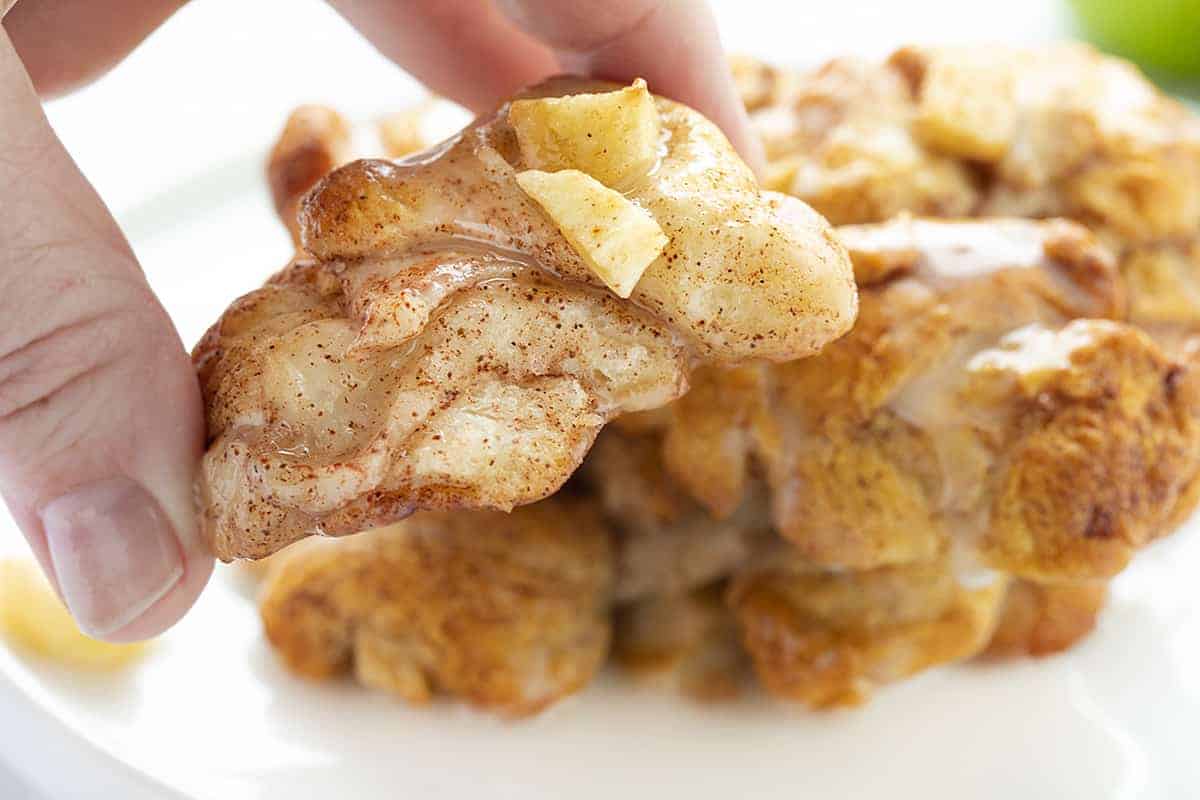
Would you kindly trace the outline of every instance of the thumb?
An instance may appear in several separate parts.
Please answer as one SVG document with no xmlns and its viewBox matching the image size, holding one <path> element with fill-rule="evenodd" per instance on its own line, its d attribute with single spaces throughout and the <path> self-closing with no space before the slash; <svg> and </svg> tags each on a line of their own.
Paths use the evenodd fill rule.
<svg viewBox="0 0 1200 800">
<path fill-rule="evenodd" d="M 161 633 L 189 608 L 211 573 L 212 559 L 199 537 L 190 486 L 203 444 L 202 408 L 196 378 L 176 332 L 146 282 L 119 230 L 49 127 L 32 86 L 6 34 L 0 29 L 0 320 L 0 492 L 58 592 L 86 633 L 119 642 Z"/>
</svg>

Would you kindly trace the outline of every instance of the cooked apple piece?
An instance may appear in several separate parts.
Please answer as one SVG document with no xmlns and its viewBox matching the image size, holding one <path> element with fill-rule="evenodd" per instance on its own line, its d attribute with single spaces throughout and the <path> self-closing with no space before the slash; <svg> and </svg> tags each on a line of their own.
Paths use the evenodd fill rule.
<svg viewBox="0 0 1200 800">
<path fill-rule="evenodd" d="M 668 238 L 650 213 L 589 175 L 575 169 L 565 169 L 554 173 L 532 170 L 517 173 L 516 179 L 521 188 L 540 205 L 572 246 L 601 280 L 621 298 L 628 298 L 646 269 L 659 255 L 668 243 Z"/>
<path fill-rule="evenodd" d="M 638 79 L 630 86 L 615 91 L 513 101 L 508 112 L 508 119 L 515 132 L 522 155 L 529 167 L 551 171 L 577 169 L 587 173 L 609 187 L 624 188 L 651 169 L 658 157 L 661 135 L 659 113 L 644 80 Z"/>
<path fill-rule="evenodd" d="M 915 135 L 926 147 L 952 156 L 989 162 L 1000 160 L 1006 155 L 1018 131 L 1019 111 L 1014 98 L 1016 79 L 1011 70 L 1003 68 L 1003 59 L 993 52 L 973 56 L 967 51 L 962 51 L 947 59 L 932 61 L 925 67 L 916 114 L 912 124 Z M 902 60 L 906 51 L 902 51 L 896 58 Z"/>
</svg>

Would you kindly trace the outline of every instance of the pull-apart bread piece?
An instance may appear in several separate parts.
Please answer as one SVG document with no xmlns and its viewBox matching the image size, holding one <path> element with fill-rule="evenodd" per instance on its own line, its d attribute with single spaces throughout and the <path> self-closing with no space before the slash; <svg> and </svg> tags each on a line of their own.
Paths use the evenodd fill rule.
<svg viewBox="0 0 1200 800">
<path fill-rule="evenodd" d="M 738 695 L 754 672 L 771 694 L 818 708 L 862 704 L 877 685 L 899 680 L 930 667 L 970 658 L 985 648 L 1005 609 L 1007 578 L 998 574 L 961 576 L 946 552 L 926 561 L 860 570 L 824 567 L 805 558 L 799 550 L 771 530 L 763 480 L 755 474 L 746 478 L 747 497 L 735 511 L 723 517 L 705 510 L 664 465 L 669 447 L 664 443 L 661 418 L 636 427 L 620 422 L 601 433 L 579 476 L 597 498 L 612 529 L 616 574 L 613 657 L 616 664 L 634 677 L 674 686 L 688 696 L 708 701 Z M 1022 608 L 1022 616 L 1012 627 L 1013 639 L 1033 629 L 1032 613 Z M 713 471 L 706 461 L 697 468 L 704 475 Z M 716 379 L 709 370 L 702 379 L 711 384 Z M 718 460 L 729 448 L 708 454 Z M 747 408 L 735 400 L 724 408 Z"/>
<path fill-rule="evenodd" d="M 319 680 L 351 671 L 362 685 L 390 693 L 410 703 L 424 704 L 437 695 L 457 696 L 479 707 L 512 717 L 530 714 L 585 686 L 607 658 L 611 627 L 609 614 L 613 575 L 608 535 L 594 510 L 587 503 L 556 497 L 510 513 L 475 510 L 422 513 L 400 523 L 344 539 L 304 541 L 278 556 L 263 590 L 261 613 L 269 640 L 291 671 Z"/>
<path fill-rule="evenodd" d="M 663 467 L 661 433 L 616 424 L 602 433 L 585 464 L 580 477 L 595 493 L 614 532 L 616 575 L 613 657 L 616 664 L 636 678 L 670 686 L 703 701 L 739 695 L 753 672 L 771 694 L 818 708 L 860 704 L 878 685 L 902 679 L 927 668 L 969 658 L 983 650 L 1005 609 L 1007 579 L 997 573 L 965 581 L 944 554 L 928 561 L 860 570 L 822 567 L 804 558 L 799 550 L 770 530 L 760 480 L 751 477 L 747 501 L 731 515 L 719 519 L 706 512 Z M 1029 608 L 1011 626 L 1013 639 L 1035 629 Z"/>
<path fill-rule="evenodd" d="M 724 701 L 739 697 L 752 682 L 753 675 L 737 623 L 727 604 L 727 583 L 720 581 L 683 592 L 650 595 L 618 607 L 614 617 L 613 661 L 624 673 L 639 681 L 674 690 L 690 698 L 704 702 Z"/>
<path fill-rule="evenodd" d="M 1063 649 L 1090 630 L 1104 599 L 1104 585 L 1142 545 L 1173 530 L 1195 503 L 1200 432 L 1200 393 L 1194 368 L 1169 358 L 1150 337 L 1126 322 L 1123 285 L 1108 253 L 1079 225 L 1063 221 L 942 222 L 900 218 L 888 224 L 840 227 L 860 284 L 860 319 L 853 331 L 814 358 L 794 363 L 698 371 L 692 392 L 647 423 L 662 473 L 675 495 L 656 488 L 655 496 L 692 498 L 709 512 L 701 515 L 677 498 L 672 518 L 691 520 L 691 537 L 669 527 L 672 537 L 694 543 L 750 542 L 710 549 L 728 555 L 725 575 L 708 570 L 707 579 L 729 579 L 726 598 L 759 677 L 771 692 L 818 707 L 859 703 L 877 686 L 931 666 L 980 654 L 1043 654 Z M 766 493 L 775 537 L 730 537 L 728 530 Z M 606 512 L 628 531 L 646 531 L 642 517 L 610 502 Z M 618 475 L 589 476 L 604 463 L 590 460 L 585 475 L 601 487 L 620 484 Z M 645 623 L 637 628 L 639 652 L 649 650 Z M 645 620 L 662 617 L 650 602 L 641 601 Z"/>
<path fill-rule="evenodd" d="M 467 131 L 488 147 L 446 150 L 502 169 L 571 247 L 594 255 L 554 267 L 554 286 L 603 285 L 631 299 L 682 343 L 673 351 L 717 361 L 690 374 L 691 391 L 663 408 L 624 415 L 600 435 L 577 480 L 586 508 L 559 513 L 574 496 L 554 497 L 506 517 L 485 510 L 432 514 L 348 540 L 304 542 L 269 585 L 263 610 L 273 641 L 293 668 L 316 676 L 353 667 L 363 682 L 418 701 L 440 690 L 510 714 L 532 711 L 582 685 L 598 666 L 594 636 L 610 636 L 614 661 L 636 674 L 654 674 L 703 699 L 734 695 L 751 668 L 770 693 L 818 708 L 862 703 L 879 686 L 937 665 L 979 656 L 1041 655 L 1066 649 L 1093 628 L 1109 582 L 1142 545 L 1175 529 L 1200 498 L 1200 397 L 1194 365 L 1200 309 L 1200 135 L 1196 118 L 1124 64 L 1077 45 L 1034 50 L 905 48 L 883 63 L 842 58 L 812 72 L 795 72 L 739 60 L 734 71 L 771 160 L 767 184 L 804 200 L 838 224 L 862 293 L 862 316 L 854 331 L 813 358 L 789 364 L 737 357 L 702 339 L 710 322 L 639 294 L 658 285 L 611 267 L 622 262 L 558 207 L 564 193 L 597 198 L 587 220 L 619 212 L 568 172 L 574 168 L 650 210 L 664 236 L 677 236 L 627 178 L 648 169 L 636 143 L 655 140 L 630 114 L 611 157 L 595 163 L 604 146 L 573 135 L 594 120 L 586 104 L 515 106 Z M 423 570 L 440 581 L 460 564 L 478 580 L 457 592 L 477 609 L 493 609 L 494 636 L 460 637 L 447 620 L 485 615 L 452 611 L 450 599 L 423 595 L 428 617 L 397 612 L 423 591 L 406 568 L 365 566 L 378 556 L 334 557 L 336 551 L 380 551 L 386 540 L 394 553 L 420 550 Z M 340 225 L 374 225 L 363 238 L 370 250 L 389 229 L 420 238 L 424 229 L 388 216 L 373 197 L 390 192 L 406 207 L 439 219 L 480 181 L 430 199 L 396 192 L 384 169 Z M 552 519 L 568 536 L 509 534 L 502 545 L 452 531 L 538 527 Z M 320 259 L 356 265 L 382 257 L 343 246 Z M 608 547 L 589 546 L 598 505 L 607 531 Z M 984 222 L 911 220 L 904 211 L 936 218 L 1001 217 Z M 544 249 L 502 244 L 545 266 Z M 608 105 L 624 105 L 639 89 L 603 94 Z M 496 227 L 482 209 L 466 220 L 481 230 Z M 396 534 L 420 524 L 429 528 L 421 538 Z M 338 622 L 322 628 L 326 605 Z M 496 560 L 519 568 L 485 571 Z M 555 612 L 535 611 L 553 595 Z M 1075 219 L 1036 222 L 1006 217 Z"/>
<path fill-rule="evenodd" d="M 1108 584 L 1102 580 L 1074 582 L 1044 583 L 1018 579 L 1010 582 L 1004 597 L 997 624 L 984 655 L 990 658 L 1001 658 L 1024 655 L 1037 656 L 1049 655 L 1067 649 L 1092 631 L 1107 598 Z"/>
<path fill-rule="evenodd" d="M 858 570 L 820 569 L 798 556 L 796 550 L 781 550 L 748 564 L 734 579 L 726 597 L 757 676 L 771 694 L 818 708 L 861 705 L 881 686 L 904 679 L 926 669 L 978 657 L 1044 656 L 1065 650 L 1092 631 L 1106 598 L 1105 580 L 1043 583 L 995 573 L 986 576 L 965 574 L 948 558 Z"/>
<path fill-rule="evenodd" d="M 334 109 L 317 105 L 305 105 L 297 108 L 291 113 L 268 158 L 266 174 L 268 185 L 277 214 L 284 223 L 296 244 L 300 244 L 299 211 L 302 198 L 319 180 L 350 159 L 353 133 L 351 123 Z"/>
<path fill-rule="evenodd" d="M 848 258 L 826 223 L 799 200 L 763 190 L 714 125 L 684 106 L 650 95 L 641 81 L 626 89 L 560 78 L 542 85 L 434 148 L 399 162 L 357 161 L 325 177 L 302 202 L 300 226 L 305 253 L 262 288 L 234 302 L 194 351 L 206 402 L 210 442 L 198 487 L 205 525 L 220 558 L 259 558 L 309 534 L 347 535 L 394 521 L 419 508 L 512 508 L 552 494 L 578 466 L 601 426 L 617 414 L 658 407 L 683 394 L 692 362 L 788 361 L 813 354 L 853 324 L 857 300 Z"/>
<path fill-rule="evenodd" d="M 1117 259 L 1126 298 L 1122 318 L 1151 334 L 1162 350 L 1156 354 L 1127 331 L 1086 346 L 1065 336 L 1014 332 L 1000 348 L 1028 365 L 1020 370 L 1011 357 L 980 356 L 977 386 L 1024 383 L 1024 433 L 999 420 L 1018 418 L 1002 412 L 980 430 L 1008 430 L 1011 444 L 996 451 L 982 484 L 972 445 L 962 448 L 943 435 L 930 442 L 910 434 L 912 403 L 901 403 L 902 423 L 886 422 L 889 411 L 859 417 L 874 430 L 845 438 L 838 453 L 815 460 L 839 469 L 799 468 L 798 479 L 817 489 L 812 520 L 790 530 L 805 552 L 820 560 L 873 565 L 847 582 L 887 572 L 891 588 L 922 596 L 926 585 L 897 579 L 926 563 L 916 559 L 942 542 L 978 541 L 979 546 L 943 563 L 944 572 L 979 580 L 978 562 L 1007 584 L 988 655 L 1043 654 L 1062 650 L 1090 631 L 1104 602 L 1106 582 L 1141 543 L 1175 529 L 1196 504 L 1193 378 L 1200 304 L 1200 118 L 1160 92 L 1130 65 L 1075 44 L 1039 48 L 904 48 L 883 62 L 839 58 L 814 71 L 790 71 L 740 59 L 734 65 L 744 100 L 771 158 L 768 185 L 804 199 L 836 223 L 876 223 L 903 212 L 942 217 L 1068 217 L 1086 225 Z M 961 459 L 958 483 L 992 499 L 966 516 L 930 513 L 929 488 L 948 485 L 930 464 Z M 821 626 L 780 604 L 780 613 L 762 624 L 793 648 L 788 636 Z M 727 389 L 746 382 L 729 380 L 711 392 L 740 415 L 758 414 L 762 396 L 752 392 L 732 401 Z M 673 466 L 697 457 L 681 429 L 663 458 Z M 830 548 L 818 531 L 829 522 L 830 531 L 863 533 L 860 544 Z M 739 433 L 708 441 L 723 453 L 745 453 L 748 425 Z M 866 288 L 862 328 L 872 328 L 879 288 Z M 890 353 L 889 333 L 865 342 L 871 353 Z M 783 661 L 766 651 L 756 658 L 761 670 L 777 670 Z M 988 422 L 987 392 L 972 389 L 978 414 Z M 1063 359 L 1054 370 L 1034 365 L 1055 352 Z M 735 486 L 741 473 L 725 470 L 724 485 Z M 859 280 L 873 270 L 855 260 Z M 710 493 L 710 508 L 730 502 Z M 877 381 L 855 381 L 869 394 Z M 1095 323 L 1073 323 L 1076 334 Z"/>
<path fill-rule="evenodd" d="M 1129 287 L 1132 319 L 1177 342 L 1179 331 L 1200 328 L 1200 119 L 1181 103 L 1163 94 L 1131 65 L 1081 45 L 1065 44 L 1038 48 L 903 48 L 882 63 L 844 57 L 811 71 L 790 71 L 742 59 L 734 64 L 747 108 L 766 144 L 771 163 L 767 184 L 805 200 L 836 224 L 881 222 L 902 211 L 938 217 L 982 216 L 1069 217 L 1087 225 L 1116 255 Z"/>
<path fill-rule="evenodd" d="M 262 610 L 271 641 L 294 670 L 319 677 L 352 668 L 362 683 L 418 702 L 439 691 L 509 715 L 529 713 L 582 686 L 600 665 L 611 629 L 613 659 L 629 673 L 672 684 L 690 696 L 713 700 L 737 694 L 752 672 L 771 694 L 817 708 L 860 704 L 878 687 L 932 667 L 976 657 L 1056 653 L 1090 631 L 1104 600 L 1106 582 L 1144 542 L 1171 531 L 1194 501 L 1200 401 L 1193 370 L 1166 357 L 1152 340 L 1125 322 L 1121 281 L 1106 251 L 1074 223 L 1014 220 L 952 223 L 902 218 L 884 225 L 841 228 L 862 288 L 862 319 L 851 333 L 806 362 L 701 368 L 688 395 L 660 410 L 624 416 L 599 435 L 572 488 L 510 515 L 486 511 L 429 512 L 387 529 L 336 541 L 312 541 L 284 554 L 266 591 Z"/>
<path fill-rule="evenodd" d="M 1120 279 L 1110 259 L 1083 228 L 1068 222 L 1008 220 L 955 223 L 901 218 L 880 226 L 843 226 L 838 233 L 851 253 L 861 290 L 861 314 L 855 330 L 812 359 L 764 367 L 757 389 L 739 374 L 713 369 L 699 379 L 727 398 L 723 404 L 702 403 L 689 396 L 673 405 L 666 440 L 677 450 L 663 460 L 704 505 L 719 513 L 731 505 L 725 489 L 712 496 L 687 475 L 687 464 L 727 464 L 731 473 L 707 486 L 743 485 L 756 468 L 769 486 L 774 527 L 815 565 L 861 569 L 933 559 L 952 548 L 963 563 L 1042 580 L 1083 580 L 1114 575 L 1138 547 L 1172 529 L 1180 515 L 1180 504 L 1192 505 L 1200 437 L 1200 390 L 1194 370 L 1167 357 L 1150 337 L 1120 320 L 1126 310 Z M 730 450 L 730 441 L 743 448 L 738 456 L 710 457 Z"/>
<path fill-rule="evenodd" d="M 738 572 L 727 597 L 760 681 L 771 694 L 819 708 L 862 704 L 878 686 L 904 679 L 927 668 L 971 658 L 989 643 L 1005 593 L 1004 579 L 975 585 L 961 581 L 943 560 L 850 571 L 819 569 L 800 557 L 794 548 L 781 547 Z"/>
<path fill-rule="evenodd" d="M 578 476 L 599 504 L 614 533 L 615 600 L 623 604 L 658 595 L 681 595 L 725 578 L 749 559 L 762 543 L 774 539 L 765 500 L 761 493 L 746 499 L 733 514 L 719 520 L 707 513 L 663 467 L 661 437 L 651 432 L 637 433 L 625 430 L 619 421 L 601 434 Z"/>
</svg>

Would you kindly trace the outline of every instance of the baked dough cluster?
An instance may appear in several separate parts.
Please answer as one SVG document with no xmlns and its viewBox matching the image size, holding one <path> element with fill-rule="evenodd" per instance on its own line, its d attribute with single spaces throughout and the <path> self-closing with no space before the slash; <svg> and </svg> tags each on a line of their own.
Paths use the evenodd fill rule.
<svg viewBox="0 0 1200 800">
<path fill-rule="evenodd" d="M 704 701 L 734 697 L 753 685 L 815 709 L 860 704 L 881 686 L 952 661 L 1059 653 L 1092 630 L 1111 581 L 1144 546 L 1176 530 L 1200 498 L 1200 389 L 1193 338 L 1200 316 L 1200 122 L 1127 65 L 1076 45 L 1025 49 L 906 48 L 879 62 L 843 58 L 806 72 L 737 59 L 733 71 L 770 160 L 765 186 L 804 202 L 793 206 L 764 191 L 766 220 L 804 220 L 778 264 L 796 258 L 803 326 L 780 311 L 783 267 L 750 274 L 735 250 L 700 236 L 696 247 L 731 266 L 679 272 L 670 254 L 689 223 L 656 207 L 654 190 L 623 183 L 640 169 L 638 141 L 678 147 L 672 115 L 712 132 L 693 112 L 657 99 L 661 140 L 650 135 L 636 83 L 603 101 L 624 120 L 592 128 L 598 107 L 571 101 L 580 85 L 554 84 L 529 96 L 564 95 L 560 104 L 505 109 L 400 167 L 363 161 L 335 172 L 302 201 L 308 177 L 275 191 L 281 214 L 300 207 L 302 255 L 266 292 L 298 283 L 355 325 L 342 341 L 347 353 L 389 330 L 360 310 L 409 288 L 376 265 L 397 243 L 465 233 L 443 210 L 471 202 L 471 225 L 507 217 L 537 224 L 500 224 L 504 242 L 552 269 L 519 274 L 558 292 L 582 294 L 575 380 L 596 415 L 569 436 L 535 418 L 523 394 L 502 424 L 551 433 L 539 455 L 567 438 L 572 454 L 539 460 L 545 470 L 472 468 L 469 491 L 448 492 L 447 465 L 475 464 L 480 440 L 455 412 L 440 417 L 441 459 L 390 459 L 388 493 L 317 491 L 330 507 L 270 526 L 242 511 L 214 514 L 213 530 L 233 543 L 226 555 L 265 555 L 299 532 L 351 533 L 425 506 L 439 509 L 347 539 L 306 541 L 273 558 L 261 603 L 268 636 L 290 668 L 314 678 L 350 671 L 364 684 L 418 703 L 444 693 L 507 716 L 532 713 L 586 685 L 607 661 L 632 678 L 665 683 Z M 559 173 L 603 150 L 578 138 L 599 129 L 620 131 L 615 162 L 588 175 L 638 201 L 672 242 L 630 283 L 606 268 L 641 260 L 648 239 L 578 258 L 595 243 L 557 208 L 556 179 L 521 188 L 517 172 Z M 541 317 L 523 329 L 526 344 L 504 362 L 505 379 L 531 364 L 560 329 Z M 269 428 L 263 409 L 287 394 L 280 389 L 214 431 L 250 438 Z M 471 284 L 425 301 L 418 344 L 476 288 Z M 271 174 L 308 174 L 285 165 L 295 151 L 337 153 L 338 125 L 326 124 L 305 148 L 277 148 Z M 723 176 L 691 150 L 679 170 L 715 178 L 684 199 L 703 208 Z M 248 325 L 276 347 L 296 310 L 285 303 Z M 241 468 L 224 474 L 234 492 L 273 484 Z M 857 323 L 846 333 L 855 305 L 835 277 L 851 270 L 858 289 Z M 414 171 L 442 187 L 433 197 L 405 188 Z M 657 367 L 639 373 L 615 355 L 635 352 Z M 432 352 L 457 352 L 465 341 L 446 331 Z M 523 321 L 532 307 L 513 296 L 507 318 Z M 237 307 L 220 322 L 237 347 Z M 501 452 L 526 466 L 526 440 Z M 607 382 L 595 383 L 597 353 L 607 353 Z M 496 329 L 460 326 L 471 341 Z M 569 194 L 593 197 L 591 184 L 571 184 Z M 558 113 L 557 126 L 520 132 Z M 620 326 L 598 309 L 645 324 Z M 518 474 L 526 492 L 496 479 Z M 839 227 L 824 229 L 808 205 Z"/>
<path fill-rule="evenodd" d="M 813 354 L 853 324 L 857 298 L 847 256 L 826 222 L 796 198 L 763 190 L 717 128 L 697 112 L 634 87 L 639 104 L 609 85 L 558 79 L 534 89 L 438 146 L 402 161 L 358 160 L 328 173 L 299 203 L 300 255 L 262 288 L 235 301 L 195 347 L 194 357 L 204 395 L 209 439 L 198 489 L 204 526 L 219 558 L 260 558 L 310 534 L 344 535 L 387 524 L 420 509 L 488 508 L 506 511 L 551 495 L 575 471 L 604 422 L 622 414 L 661 406 L 683 394 L 694 362 L 784 361 Z M 596 152 L 554 150 L 524 131 L 571 123 L 597 139 L 631 121 L 655 126 L 649 161 L 633 159 L 623 134 Z M 341 128 L 327 117 L 276 148 L 271 175 L 309 175 L 283 163 L 290 152 L 320 165 L 335 159 Z M 586 170 L 605 175 L 615 159 L 631 165 L 610 188 Z M 274 194 L 285 212 L 298 181 L 279 181 Z M 551 107 L 515 126 L 512 109 Z M 625 293 L 608 287 L 616 279 L 633 281 Z"/>
</svg>

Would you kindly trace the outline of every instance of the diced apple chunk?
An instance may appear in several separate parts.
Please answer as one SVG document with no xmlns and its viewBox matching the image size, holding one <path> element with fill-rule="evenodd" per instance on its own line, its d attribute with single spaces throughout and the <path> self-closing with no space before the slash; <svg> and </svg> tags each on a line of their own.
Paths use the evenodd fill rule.
<svg viewBox="0 0 1200 800">
<path fill-rule="evenodd" d="M 938 151 L 963 158 L 992 162 L 1001 159 L 1010 147 L 1018 125 L 1017 110 L 1019 105 L 1013 96 L 1015 89 L 1012 76 L 1006 71 L 984 60 L 975 61 L 965 56 L 960 60 L 945 64 L 935 63 L 928 68 L 922 85 L 917 114 L 913 122 L 913 131 L 922 142 Z"/>
<path fill-rule="evenodd" d="M 521 188 L 542 207 L 568 241 L 600 279 L 619 297 L 628 298 L 647 267 L 660 255 L 669 240 L 650 213 L 589 175 L 573 168 L 551 173 L 537 170 L 522 171 L 515 177 Z"/>
<path fill-rule="evenodd" d="M 528 167 L 550 171 L 575 169 L 585 172 L 607 186 L 619 189 L 626 189 L 652 168 L 659 156 L 661 126 L 657 108 L 644 80 L 638 79 L 630 86 L 616 91 L 514 101 L 509 108 L 508 119 L 515 132 L 521 153 Z"/>
</svg>

